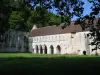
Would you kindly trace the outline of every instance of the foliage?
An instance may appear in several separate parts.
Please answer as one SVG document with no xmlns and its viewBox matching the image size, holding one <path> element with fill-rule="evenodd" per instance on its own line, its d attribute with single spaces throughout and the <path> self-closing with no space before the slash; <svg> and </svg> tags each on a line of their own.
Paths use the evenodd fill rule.
<svg viewBox="0 0 100 75">
<path fill-rule="evenodd" d="M 37 7 L 35 10 L 31 11 L 31 15 L 28 20 L 27 22 L 29 26 L 30 24 L 30 30 L 32 27 L 34 23 L 35 25 L 36 23 L 37 27 L 42 27 L 52 25 L 56 25 L 60 24 L 61 20 L 60 21 L 60 16 L 59 16 L 47 11 L 48 10 L 43 7 Z"/>
<path fill-rule="evenodd" d="M 84 2 L 81 1 L 83 0 L 34 0 L 36 1 L 32 0 L 30 0 L 34 2 L 33 3 L 34 8 L 38 6 L 38 5 L 43 6 L 48 9 L 52 9 L 56 8 L 56 11 L 58 11 L 58 14 L 62 16 L 65 15 L 69 17 L 70 18 L 71 18 L 75 15 L 79 17 L 81 17 L 81 16 L 83 12 L 83 8 Z M 71 10 L 72 10 L 72 11 L 71 12 Z"/>
<path fill-rule="evenodd" d="M 24 22 L 24 18 L 22 17 L 23 13 L 24 12 L 13 11 L 10 16 L 9 20 L 9 24 L 11 29 L 15 29 L 19 30 L 23 28 Z"/>
<path fill-rule="evenodd" d="M 31 16 L 29 18 L 28 22 L 32 23 L 33 24 L 37 24 L 39 28 L 40 27 L 43 27 L 47 25 L 50 17 L 48 11 L 43 7 L 36 7 L 36 9 L 32 11 L 31 12 Z"/>
<path fill-rule="evenodd" d="M 49 12 L 50 18 L 49 22 L 47 23 L 50 25 L 59 25 L 61 23 L 61 19 L 60 16 Z"/>
<path fill-rule="evenodd" d="M 39 5 L 46 8 L 47 9 L 56 9 L 56 10 L 61 17 L 61 22 L 64 22 L 63 17 L 64 19 L 64 15 L 65 15 L 69 18 L 67 18 L 67 22 L 69 25 L 71 20 L 70 19 L 74 16 L 76 16 L 80 18 L 78 19 L 77 19 L 76 23 L 80 24 L 83 30 L 86 30 L 84 29 L 89 28 L 91 32 L 89 35 L 91 36 L 89 37 L 93 37 L 94 41 L 90 43 L 92 44 L 90 45 L 94 45 L 96 46 L 95 49 L 96 51 L 98 47 L 99 49 L 100 47 L 99 47 L 100 45 L 100 37 L 99 39 L 100 35 L 100 30 L 99 32 L 100 28 L 100 25 L 99 27 L 100 23 L 98 19 L 98 21 L 95 26 L 94 23 L 95 17 L 98 18 L 95 16 L 100 15 L 100 0 L 88 0 L 88 3 L 89 1 L 92 5 L 91 10 L 92 8 L 92 13 L 91 11 L 90 15 L 87 15 L 83 16 L 82 14 L 84 10 L 83 6 L 84 4 L 85 3 L 81 0 L 34 0 L 36 1 L 32 0 L 30 1 L 33 1 L 33 7 L 35 8 Z M 88 18 L 89 22 L 88 20 L 88 27 L 87 27 L 85 22 Z"/>
<path fill-rule="evenodd" d="M 10 13 L 9 2 L 10 4 L 9 0 L 1 0 L 0 3 L 0 35 L 4 33 L 5 31 L 6 30 L 7 30 L 9 26 L 8 25 L 8 21 Z"/>
<path fill-rule="evenodd" d="M 99 29 L 100 31 L 99 23 L 100 25 L 99 19 L 96 25 L 94 27 L 94 23 L 93 22 L 95 17 L 100 14 L 100 0 L 88 0 L 92 5 L 91 10 L 92 8 L 92 12 L 88 15 L 83 16 L 82 13 L 83 15 L 84 7 L 83 9 L 84 1 L 82 0 L 1 0 L 0 3 L 0 37 L 1 39 L 1 34 L 5 32 L 7 30 L 11 28 L 13 28 L 15 29 L 27 31 L 31 28 L 33 24 L 37 24 L 39 28 L 40 27 L 56 24 L 61 24 L 59 23 L 63 22 L 61 23 L 66 22 L 69 24 L 70 24 L 71 18 L 74 16 L 80 17 L 79 18 L 76 22 L 80 24 L 84 31 L 85 28 L 87 28 L 85 25 L 85 21 L 86 19 L 90 20 L 88 22 L 89 26 L 87 26 L 92 30 L 89 30 L 93 33 L 89 34 L 91 37 L 95 37 L 94 40 L 95 40 L 94 43 L 96 46 L 96 47 L 99 46 L 99 42 L 100 40 L 99 38 L 100 34 Z M 54 9 L 56 10 L 58 14 L 56 15 L 49 12 L 48 10 L 52 10 Z M 66 21 L 65 19 L 66 17 Z M 98 44 L 97 42 L 98 40 Z"/>
</svg>

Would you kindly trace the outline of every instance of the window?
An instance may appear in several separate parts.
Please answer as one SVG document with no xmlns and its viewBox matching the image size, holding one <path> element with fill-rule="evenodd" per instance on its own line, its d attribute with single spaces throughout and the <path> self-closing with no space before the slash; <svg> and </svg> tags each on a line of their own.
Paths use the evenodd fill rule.
<svg viewBox="0 0 100 75">
<path fill-rule="evenodd" d="M 33 41 L 34 43 L 34 39 L 33 37 Z"/>
<path fill-rule="evenodd" d="M 71 38 L 75 38 L 74 37 L 76 33 L 77 32 L 72 32 L 71 34 Z"/>
<path fill-rule="evenodd" d="M 42 38 L 43 42 L 44 40 L 44 35 Z"/>
<path fill-rule="evenodd" d="M 32 43 L 32 38 L 29 38 L 29 42 Z"/>
<path fill-rule="evenodd" d="M 48 36 L 45 36 L 44 39 L 44 41 L 47 41 L 48 39 L 47 40 Z"/>
<path fill-rule="evenodd" d="M 50 40 L 50 36 L 48 36 L 47 38 L 48 42 Z"/>
<path fill-rule="evenodd" d="M 61 36 L 61 40 L 63 41 L 64 40 L 64 36 L 62 34 Z"/>
<path fill-rule="evenodd" d="M 51 36 L 49 36 L 49 42 L 51 40 Z"/>
<path fill-rule="evenodd" d="M 57 36 L 55 36 L 55 40 L 57 40 Z"/>
<path fill-rule="evenodd" d="M 46 37 L 44 35 L 43 40 L 44 41 L 46 41 Z"/>
<path fill-rule="evenodd" d="M 85 35 L 84 33 L 86 39 L 87 36 L 86 33 Z"/>
<path fill-rule="evenodd" d="M 43 36 L 41 36 L 41 41 L 43 41 Z"/>
<path fill-rule="evenodd" d="M 53 35 L 51 40 L 54 41 L 53 37 Z"/>
<path fill-rule="evenodd" d="M 37 38 L 35 36 L 35 41 L 37 41 Z"/>
<path fill-rule="evenodd" d="M 58 40 L 60 40 L 60 35 L 58 35 Z"/>
<path fill-rule="evenodd" d="M 36 42 L 36 37 L 34 37 L 34 41 Z"/>
</svg>

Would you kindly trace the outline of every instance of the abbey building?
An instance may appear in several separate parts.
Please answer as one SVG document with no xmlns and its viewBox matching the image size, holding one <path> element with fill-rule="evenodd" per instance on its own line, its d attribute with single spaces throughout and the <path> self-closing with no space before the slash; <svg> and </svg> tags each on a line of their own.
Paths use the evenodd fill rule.
<svg viewBox="0 0 100 75">
<path fill-rule="evenodd" d="M 81 26 L 79 25 L 74 25 L 73 21 L 71 24 L 72 25 L 65 27 L 67 28 L 62 29 L 61 26 L 51 26 L 47 27 L 37 28 L 36 25 L 34 25 L 32 30 L 31 31 L 29 35 L 29 51 L 33 53 L 40 54 L 76 54 L 81 55 L 85 54 L 84 55 L 94 54 L 97 52 L 94 50 L 95 51 L 91 50 L 95 47 L 90 45 L 89 45 L 92 40 L 93 39 L 91 39 L 86 35 L 91 32 L 89 30 L 85 30 L 83 31 Z M 98 53 L 100 53 L 99 49 L 98 51 L 97 49 Z"/>
<path fill-rule="evenodd" d="M 82 25 L 75 25 L 74 22 L 71 22 L 71 25 L 67 26 L 64 28 L 63 29 L 61 25 L 57 26 L 56 25 L 54 26 L 50 26 L 39 28 L 35 27 L 37 26 L 35 24 L 30 32 L 26 32 L 14 30 L 11 29 L 6 32 L 5 33 L 3 36 L 0 36 L 0 52 L 31 52 L 37 54 L 70 54 L 87 55 L 96 54 L 96 53 L 100 54 L 100 49 L 94 50 L 92 49 L 96 47 L 94 45 L 90 45 L 90 44 L 93 40 L 93 38 L 91 38 L 87 35 L 90 33 L 90 30 L 87 28 L 83 30 L 81 26 Z"/>
</svg>

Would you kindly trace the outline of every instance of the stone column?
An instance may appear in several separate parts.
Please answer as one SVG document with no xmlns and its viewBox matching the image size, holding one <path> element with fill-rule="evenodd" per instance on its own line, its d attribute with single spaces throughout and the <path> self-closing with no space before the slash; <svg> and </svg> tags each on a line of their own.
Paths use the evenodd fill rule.
<svg viewBox="0 0 100 75">
<path fill-rule="evenodd" d="M 24 52 L 24 44 L 22 40 L 21 43 L 21 52 Z"/>
<path fill-rule="evenodd" d="M 38 49 L 38 54 L 40 54 L 40 49 Z"/>
<path fill-rule="evenodd" d="M 45 50 L 43 48 L 43 54 L 45 54 Z"/>
<path fill-rule="evenodd" d="M 37 49 L 33 48 L 34 50 L 35 55 L 36 54 L 36 50 Z"/>
<path fill-rule="evenodd" d="M 32 50 L 32 53 L 36 53 L 33 51 L 35 51 L 34 47 Z"/>
<path fill-rule="evenodd" d="M 47 48 L 47 54 L 51 54 L 51 51 L 49 50 L 51 50 L 49 46 Z"/>
</svg>

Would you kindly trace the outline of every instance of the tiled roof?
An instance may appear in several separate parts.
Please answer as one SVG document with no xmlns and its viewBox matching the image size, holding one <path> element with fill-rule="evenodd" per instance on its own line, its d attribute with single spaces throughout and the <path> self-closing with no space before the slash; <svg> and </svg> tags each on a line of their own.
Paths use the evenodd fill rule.
<svg viewBox="0 0 100 75">
<path fill-rule="evenodd" d="M 40 36 L 50 35 L 61 34 L 65 33 L 78 32 L 82 32 L 82 29 L 80 25 L 72 25 L 68 26 L 65 28 L 63 30 L 61 26 L 53 26 L 45 27 L 34 29 L 31 31 L 29 36 L 31 37 Z"/>
<path fill-rule="evenodd" d="M 83 30 L 81 26 L 82 25 L 77 24 L 79 25 L 75 25 L 74 22 L 71 22 L 71 25 L 67 26 L 65 27 L 67 28 L 62 29 L 61 25 L 59 26 L 49 26 L 40 28 L 34 29 L 30 32 L 29 37 L 41 36 L 50 35 L 61 34 L 75 32 L 82 32 Z M 99 19 L 100 19 L 100 18 L 97 18 L 94 20 L 94 26 L 98 20 Z M 86 27 L 90 24 L 88 24 L 88 20 L 86 20 L 85 23 L 85 27 Z M 89 31 L 90 29 L 91 28 L 85 28 L 84 32 L 85 31 Z"/>
</svg>

